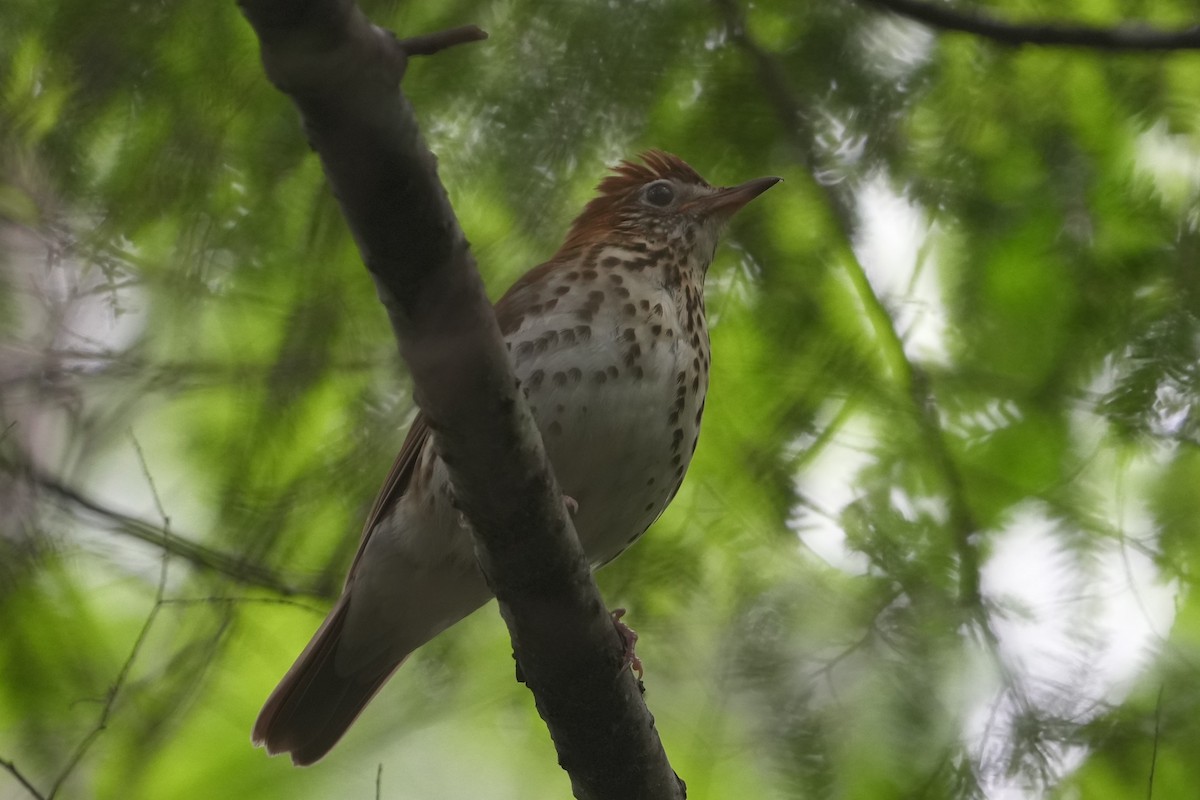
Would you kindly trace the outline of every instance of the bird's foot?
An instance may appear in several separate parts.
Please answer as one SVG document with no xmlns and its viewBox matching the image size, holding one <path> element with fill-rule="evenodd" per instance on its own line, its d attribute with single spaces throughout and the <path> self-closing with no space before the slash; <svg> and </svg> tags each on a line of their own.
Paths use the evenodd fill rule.
<svg viewBox="0 0 1200 800">
<path fill-rule="evenodd" d="M 641 659 L 636 655 L 635 646 L 638 639 L 638 634 L 620 619 L 626 614 L 626 609 L 618 608 L 610 612 L 614 626 L 623 644 L 623 656 L 622 669 L 629 667 L 635 672 L 640 683 L 643 677 L 643 665 Z"/>
<path fill-rule="evenodd" d="M 579 508 L 578 502 L 573 498 L 568 495 L 562 494 L 564 505 L 570 517 L 574 518 Z"/>
</svg>

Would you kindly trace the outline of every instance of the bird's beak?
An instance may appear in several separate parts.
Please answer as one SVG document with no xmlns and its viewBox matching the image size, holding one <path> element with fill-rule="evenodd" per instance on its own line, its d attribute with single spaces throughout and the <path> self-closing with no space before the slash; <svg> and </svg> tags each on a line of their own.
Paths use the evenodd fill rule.
<svg viewBox="0 0 1200 800">
<path fill-rule="evenodd" d="M 715 217 L 723 221 L 726 220 L 752 200 L 783 179 L 778 177 L 762 177 L 732 187 L 722 188 L 713 194 L 693 200 L 688 206 L 702 215 Z"/>
</svg>

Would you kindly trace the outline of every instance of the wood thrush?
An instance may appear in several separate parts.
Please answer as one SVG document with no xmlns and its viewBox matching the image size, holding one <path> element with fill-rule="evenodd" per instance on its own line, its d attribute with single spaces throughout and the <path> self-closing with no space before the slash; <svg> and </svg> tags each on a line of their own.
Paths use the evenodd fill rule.
<svg viewBox="0 0 1200 800">
<path fill-rule="evenodd" d="M 535 417 L 560 486 L 572 510 L 580 543 L 594 567 L 605 565 L 637 539 L 664 510 L 677 492 L 696 446 L 706 393 L 710 354 L 702 286 L 724 223 L 740 208 L 780 180 L 770 176 L 729 188 L 713 188 L 680 158 L 657 150 L 617 166 L 576 220 L 554 258 L 523 275 L 494 307 L 515 371 Z M 455 508 L 445 467 L 436 454 L 425 419 L 418 414 L 365 524 L 363 537 L 339 601 L 262 708 L 252 738 L 271 753 L 290 752 L 295 764 L 312 764 L 330 750 L 378 690 L 411 652 L 485 603 L 492 597 L 474 558 L 471 534 Z"/>
</svg>

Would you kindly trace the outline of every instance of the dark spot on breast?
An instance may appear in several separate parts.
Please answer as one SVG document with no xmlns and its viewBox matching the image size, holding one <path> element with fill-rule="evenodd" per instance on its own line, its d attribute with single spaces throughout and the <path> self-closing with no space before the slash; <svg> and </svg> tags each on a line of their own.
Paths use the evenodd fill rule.
<svg viewBox="0 0 1200 800">
<path fill-rule="evenodd" d="M 680 410 L 673 410 L 669 415 L 668 419 L 669 423 L 673 425 L 677 423 L 680 415 Z"/>
<path fill-rule="evenodd" d="M 591 332 L 590 326 L 586 325 L 577 325 L 574 329 L 580 341 L 586 341 L 590 340 Z"/>
<path fill-rule="evenodd" d="M 682 457 L 680 453 L 675 453 L 671 459 L 671 465 L 676 466 L 681 465 Z"/>
<path fill-rule="evenodd" d="M 551 311 L 556 307 L 557 303 L 557 298 L 551 298 L 543 303 L 543 311 Z"/>
<path fill-rule="evenodd" d="M 623 310 L 626 315 L 631 317 L 636 315 L 636 307 L 632 303 L 628 303 L 624 305 Z"/>
<path fill-rule="evenodd" d="M 576 343 L 576 334 L 573 329 L 567 328 L 559 331 L 559 336 L 562 342 L 566 345 L 572 345 Z"/>
<path fill-rule="evenodd" d="M 648 512 L 652 511 L 656 505 L 652 502 L 646 504 L 644 511 Z M 636 535 L 634 538 L 637 539 Z"/>
<path fill-rule="evenodd" d="M 555 385 L 560 386 L 565 386 L 567 382 L 567 376 L 565 372 L 558 371 L 554 373 L 552 379 Z"/>
<path fill-rule="evenodd" d="M 662 316 L 664 312 L 663 307 L 661 303 L 657 303 L 654 307 L 653 311 L 657 316 Z"/>
<path fill-rule="evenodd" d="M 606 382 L 607 378 L 606 373 L 602 370 L 598 370 L 593 374 L 592 379 L 595 383 L 602 384 Z"/>
<path fill-rule="evenodd" d="M 641 348 L 637 343 L 633 343 L 627 350 L 624 359 L 625 366 L 631 366 L 641 357 Z"/>
<path fill-rule="evenodd" d="M 589 293 L 589 305 L 600 306 L 604 299 L 604 292 L 600 290 L 594 290 Z"/>
<path fill-rule="evenodd" d="M 632 374 L 635 380 L 641 380 L 644 376 L 644 371 L 640 365 L 633 367 Z"/>
<path fill-rule="evenodd" d="M 677 449 L 682 442 L 683 436 L 683 429 L 676 427 L 672 433 L 672 445 L 673 449 Z"/>
<path fill-rule="evenodd" d="M 621 262 L 619 258 L 615 256 L 607 256 L 600 262 L 602 266 L 606 267 L 611 268 L 618 266 Z"/>
<path fill-rule="evenodd" d="M 569 271 L 563 275 L 563 280 L 570 282 L 576 281 L 579 277 L 579 273 L 575 271 Z"/>
<path fill-rule="evenodd" d="M 693 438 L 691 445 L 691 452 L 694 454 L 698 444 L 698 435 Z"/>
<path fill-rule="evenodd" d="M 593 269 L 584 269 L 581 274 L 582 279 L 586 282 L 589 282 L 595 280 L 597 276 L 597 272 Z"/>
<path fill-rule="evenodd" d="M 682 384 L 686 382 L 687 372 L 682 370 L 677 374 L 677 384 Z"/>
<path fill-rule="evenodd" d="M 551 435 L 558 436 L 562 436 L 562 428 L 561 423 L 557 420 L 555 420 L 550 422 L 548 426 L 548 431 Z"/>
<path fill-rule="evenodd" d="M 646 484 L 648 486 L 652 486 L 654 485 L 656 481 L 655 477 L 652 476 L 647 479 Z"/>
<path fill-rule="evenodd" d="M 662 325 L 656 324 L 651 326 L 651 330 L 652 336 L 656 337 L 660 335 L 662 331 Z"/>
<path fill-rule="evenodd" d="M 692 384 L 692 391 L 694 392 L 698 391 L 699 387 L 700 378 L 698 374 L 693 377 Z"/>
<path fill-rule="evenodd" d="M 630 290 L 623 286 L 619 286 L 614 289 L 615 294 L 620 298 L 624 299 L 630 297 Z"/>
<path fill-rule="evenodd" d="M 511 352 L 512 348 L 512 342 L 510 341 L 506 341 L 505 344 L 507 350 Z"/>
<path fill-rule="evenodd" d="M 535 388 L 539 387 L 543 382 L 545 374 L 543 370 L 537 369 L 530 374 L 528 381 L 529 386 Z"/>
<path fill-rule="evenodd" d="M 619 371 L 617 367 L 613 365 L 611 365 L 605 369 L 609 377 L 614 379 L 619 376 Z"/>
<path fill-rule="evenodd" d="M 565 285 L 560 285 L 554 288 L 554 292 L 556 295 L 561 296 L 566 294 L 570 292 L 570 287 Z"/>
<path fill-rule="evenodd" d="M 565 405 L 560 403 L 556 405 L 556 412 L 560 414 L 562 414 L 565 410 Z"/>
<path fill-rule="evenodd" d="M 627 248 L 633 252 L 642 253 L 646 252 L 648 248 L 646 243 L 641 241 L 636 241 Z"/>
<path fill-rule="evenodd" d="M 594 312 L 589 306 L 576 311 L 575 314 L 577 318 L 583 321 L 588 322 L 592 321 Z"/>
<path fill-rule="evenodd" d="M 639 304 L 643 311 L 648 311 L 650 307 L 649 301 L 645 299 L 642 299 Z"/>
<path fill-rule="evenodd" d="M 623 276 L 618 273 L 610 273 L 609 277 L 610 281 L 617 285 L 621 285 L 623 282 Z"/>
<path fill-rule="evenodd" d="M 570 380 L 574 383 L 579 383 L 582 377 L 582 372 L 579 368 L 573 367 L 568 370 L 568 376 Z"/>
<path fill-rule="evenodd" d="M 637 337 L 636 336 L 636 330 L 631 327 L 627 327 L 622 332 L 622 338 L 624 341 L 635 342 Z"/>
</svg>

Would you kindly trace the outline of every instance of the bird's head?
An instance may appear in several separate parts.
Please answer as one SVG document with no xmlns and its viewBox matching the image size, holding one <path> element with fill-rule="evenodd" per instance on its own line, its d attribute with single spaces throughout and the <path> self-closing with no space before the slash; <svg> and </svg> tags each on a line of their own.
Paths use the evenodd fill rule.
<svg viewBox="0 0 1200 800">
<path fill-rule="evenodd" d="M 597 186 L 598 196 L 590 201 L 574 222 L 559 254 L 600 242 L 642 241 L 652 249 L 685 250 L 706 268 L 710 261 L 723 225 L 744 205 L 782 179 L 775 177 L 758 178 L 732 187 L 713 187 L 680 157 L 658 150 L 651 150 L 639 155 L 640 162 L 624 160 Z"/>
</svg>

